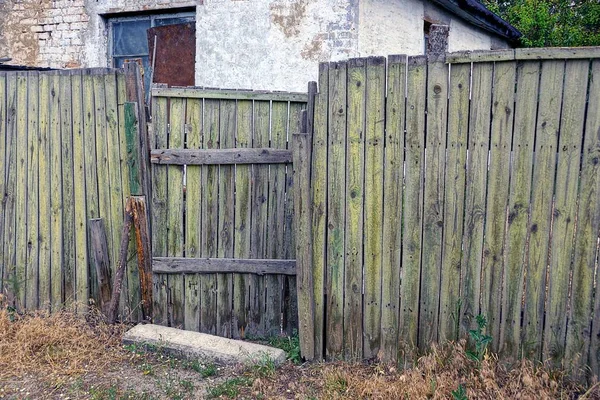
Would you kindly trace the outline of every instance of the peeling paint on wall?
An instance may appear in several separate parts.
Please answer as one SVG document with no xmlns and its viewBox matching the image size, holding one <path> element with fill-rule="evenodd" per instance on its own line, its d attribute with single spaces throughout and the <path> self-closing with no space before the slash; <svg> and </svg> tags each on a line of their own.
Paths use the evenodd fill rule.
<svg viewBox="0 0 600 400">
<path fill-rule="evenodd" d="M 270 4 L 271 21 L 280 28 L 286 37 L 298 36 L 300 32 L 300 27 L 306 15 L 307 0 L 298 0 L 293 2 L 282 0 L 278 0 Z"/>
</svg>

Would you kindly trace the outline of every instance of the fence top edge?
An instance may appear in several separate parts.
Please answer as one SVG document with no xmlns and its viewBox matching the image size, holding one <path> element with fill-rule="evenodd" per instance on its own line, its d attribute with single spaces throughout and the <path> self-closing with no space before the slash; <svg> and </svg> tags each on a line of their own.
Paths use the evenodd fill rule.
<svg viewBox="0 0 600 400">
<path fill-rule="evenodd" d="M 470 50 L 446 53 L 446 63 L 458 63 L 481 62 L 532 60 L 579 59 L 589 59 L 600 58 L 600 47 L 576 47 L 572 48 L 564 47 L 551 47 L 547 48 L 523 48 L 496 50 L 480 50 L 470 51 Z"/>
<path fill-rule="evenodd" d="M 264 100 L 297 102 L 302 103 L 308 101 L 308 93 L 304 92 L 269 91 L 259 90 L 248 90 L 222 89 L 191 87 L 170 87 L 172 88 L 152 86 L 152 97 L 177 97 L 207 99 L 242 100 Z"/>
</svg>

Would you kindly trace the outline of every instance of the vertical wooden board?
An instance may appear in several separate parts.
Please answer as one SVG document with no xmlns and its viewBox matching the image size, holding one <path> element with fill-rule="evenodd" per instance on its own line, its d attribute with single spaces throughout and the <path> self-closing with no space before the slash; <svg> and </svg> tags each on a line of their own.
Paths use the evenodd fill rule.
<svg viewBox="0 0 600 400">
<path fill-rule="evenodd" d="M 252 222 L 250 244 L 251 258 L 267 258 L 267 221 L 269 177 L 269 165 L 252 165 L 252 185 L 251 218 Z M 250 305 L 247 335 L 264 336 L 265 316 L 266 305 L 265 300 L 265 278 L 253 275 L 250 279 L 248 290 L 248 301 Z M 269 147 L 270 131 L 270 103 L 263 101 L 255 101 L 253 113 L 253 148 Z"/>
<path fill-rule="evenodd" d="M 284 212 L 285 190 L 285 164 L 277 164 L 269 166 L 269 182 L 267 228 L 267 258 L 278 259 L 284 258 Z M 281 317 L 283 309 L 283 277 L 275 275 L 266 275 L 264 279 L 266 295 L 265 303 L 266 307 L 266 314 L 265 335 L 270 336 L 281 334 Z M 273 101 L 272 105 L 271 120 L 271 148 L 285 149 L 287 144 L 288 102 Z"/>
<path fill-rule="evenodd" d="M 404 227 L 402 245 L 402 260 L 400 296 L 401 300 L 399 331 L 399 340 L 413 349 L 417 345 L 420 270 L 421 258 L 422 218 L 422 192 L 424 157 L 425 121 L 426 57 L 408 57 L 407 82 L 405 156 L 405 176 L 404 207 L 407 211 L 404 215 Z"/>
<path fill-rule="evenodd" d="M 327 162 L 328 148 L 329 82 L 329 63 L 320 63 L 319 68 L 319 79 L 318 86 L 319 92 L 315 99 L 314 132 L 312 146 L 311 191 L 312 199 L 312 231 L 313 251 L 312 268 L 314 295 L 314 357 L 317 361 L 324 357 L 324 328 L 325 308 L 324 295 L 326 267 L 327 203 L 327 190 L 328 168 Z M 310 343 L 313 341 L 305 342 L 301 339 L 301 343 Z"/>
<path fill-rule="evenodd" d="M 489 143 L 490 125 L 491 93 L 493 74 L 493 63 L 475 63 L 472 68 L 471 106 L 469 120 L 468 158 L 466 181 L 465 216 L 465 221 L 463 243 L 463 257 L 461 271 L 461 295 L 460 336 L 464 338 L 472 327 L 472 323 L 480 311 L 481 269 L 485 214 Z"/>
<path fill-rule="evenodd" d="M 17 155 L 17 132 L 16 128 L 17 108 L 17 80 L 16 73 L 6 73 L 6 137 L 5 141 L 6 147 L 5 173 L 4 178 L 3 210 L 4 224 L 3 262 L 4 268 L 4 288 L 11 297 L 18 291 L 15 270 L 15 213 L 16 177 Z M 13 302 L 12 306 L 14 306 L 14 297 L 7 300 Z"/>
<path fill-rule="evenodd" d="M 219 170 L 219 203 L 218 244 L 218 258 L 233 258 L 234 202 L 234 182 L 235 178 L 234 167 L 230 165 L 220 165 Z M 231 337 L 231 322 L 233 280 L 233 274 L 217 274 L 217 334 L 226 337 Z M 220 100 L 220 120 L 219 143 L 221 149 L 231 148 L 235 147 L 236 113 L 236 102 L 232 100 Z"/>
<path fill-rule="evenodd" d="M 50 280 L 51 258 L 51 239 L 50 200 L 51 196 L 50 171 L 50 84 L 51 79 L 46 72 L 39 75 L 39 195 L 38 211 L 39 219 L 38 235 L 39 241 L 39 277 L 38 306 L 43 309 L 48 309 L 50 304 Z"/>
<path fill-rule="evenodd" d="M 400 301 L 400 274 L 402 235 L 402 202 L 404 178 L 404 135 L 405 113 L 406 71 L 407 65 L 405 56 L 390 56 L 388 59 L 386 117 L 385 128 L 386 132 L 385 145 L 383 208 L 382 303 L 381 336 L 381 351 L 383 362 L 396 362 L 398 353 L 398 336 Z"/>
<path fill-rule="evenodd" d="M 6 73 L 0 73 L 0 195 L 4 196 L 5 192 L 5 170 L 8 152 L 6 145 L 6 123 L 7 119 L 6 96 Z M 0 216 L 0 290 L 4 290 L 4 275 L 5 271 L 4 256 L 4 231 L 5 209 L 5 203 L 0 201 L 2 213 Z"/>
<path fill-rule="evenodd" d="M 62 145 L 61 130 L 61 108 L 62 96 L 60 76 L 56 72 L 51 75 L 51 115 L 49 140 L 50 142 L 50 163 L 51 213 L 51 274 L 50 278 L 51 284 L 51 307 L 52 311 L 56 311 L 60 309 L 64 301 L 63 270 L 63 263 L 64 259 L 63 250 L 63 241 L 62 192 L 62 158 L 61 149 Z"/>
<path fill-rule="evenodd" d="M 448 66 L 442 62 L 429 62 L 427 77 L 427 124 L 425 158 L 425 179 L 423 211 L 423 230 L 421 282 L 419 318 L 419 333 L 418 344 L 421 349 L 427 349 L 432 342 L 438 342 L 438 320 L 443 228 L 444 194 L 447 110 L 448 92 Z"/>
<path fill-rule="evenodd" d="M 134 166 L 129 164 L 130 158 L 129 151 L 126 124 L 126 112 L 127 94 L 125 76 L 122 71 L 117 71 L 116 76 L 117 123 L 120 177 L 121 176 L 120 189 L 122 204 L 125 205 L 129 196 L 139 194 L 139 188 L 133 193 L 130 179 L 132 170 L 135 171 L 139 163 Z M 128 301 L 125 307 L 125 317 L 129 320 L 136 322 L 140 320 L 142 315 L 140 279 L 138 270 L 135 229 L 132 228 L 128 248 L 126 272 L 126 281 L 124 281 L 123 291 L 127 291 L 124 298 Z M 138 137 L 136 132 L 136 145 L 142 139 Z M 138 184 L 137 180 L 134 184 L 134 190 Z M 135 106 L 131 104 L 132 110 Z"/>
<path fill-rule="evenodd" d="M 471 64 L 453 64 L 450 71 L 448 117 L 447 160 L 446 158 L 444 197 L 444 235 L 442 255 L 440 294 L 439 339 L 440 343 L 449 340 L 459 340 L 460 292 L 460 283 L 464 220 L 464 210 L 467 154 L 467 144 Z"/>
<path fill-rule="evenodd" d="M 347 163 L 345 195 L 345 245 L 346 249 L 344 284 L 344 357 L 348 360 L 362 360 L 363 350 L 363 309 L 362 298 L 363 276 L 363 252 L 364 232 L 363 225 L 365 193 L 364 189 L 366 98 L 366 70 L 367 60 L 363 58 L 355 58 L 348 61 L 347 102 L 347 138 L 346 145 Z"/>
<path fill-rule="evenodd" d="M 545 61 L 542 66 L 536 133 L 534 164 L 532 183 L 531 215 L 529 225 L 529 246 L 524 303 L 523 336 L 523 355 L 538 360 L 541 356 L 542 339 L 548 257 L 556 163 L 556 154 L 563 86 L 563 78 L 565 65 L 565 61 Z"/>
<path fill-rule="evenodd" d="M 184 257 L 184 228 L 183 224 L 184 212 L 184 175 L 183 166 L 175 165 L 169 165 L 167 171 L 167 186 L 167 255 L 171 257 Z M 186 100 L 182 98 L 171 98 L 170 105 L 168 140 L 168 148 L 183 148 L 185 139 L 184 134 Z M 182 274 L 173 274 L 168 277 L 169 308 L 171 306 L 171 327 L 182 327 L 184 323 L 184 279 Z"/>
<path fill-rule="evenodd" d="M 83 143 L 84 176 L 85 184 L 85 197 L 83 200 L 86 206 L 86 231 L 87 231 L 87 220 L 94 218 L 99 218 L 98 187 L 98 179 L 96 165 L 97 160 L 96 155 L 96 131 L 94 93 L 94 83 L 90 71 L 87 70 L 83 72 L 82 81 L 82 113 Z M 100 298 L 97 277 L 95 268 L 91 268 L 91 263 L 85 266 L 89 273 L 89 298 L 94 300 L 95 304 L 99 305 Z M 91 240 L 88 232 L 86 232 L 88 243 L 87 254 L 91 254 Z M 40 181 L 40 194 L 43 193 L 41 185 Z M 40 164 L 40 179 L 42 175 L 41 166 Z M 41 112 L 40 108 L 40 121 L 42 121 Z M 40 220 L 42 219 L 40 210 Z"/>
<path fill-rule="evenodd" d="M 599 313 L 600 309 L 600 297 L 596 292 L 595 305 L 593 298 L 593 289 L 595 266 L 597 254 L 598 233 L 600 229 L 600 153 L 600 112 L 600 64 L 600 60 L 593 60 L 591 70 L 591 78 L 589 86 L 589 96 L 583 146 L 583 155 L 579 189 L 579 196 L 577 220 L 579 221 L 575 238 L 575 247 L 573 263 L 571 298 L 565 355 L 571 355 L 575 367 L 580 367 L 590 362 L 593 374 L 598 374 L 599 350 L 598 333 L 600 329 Z M 589 332 L 591 319 L 592 332 Z M 588 351 L 591 356 L 588 360 Z"/>
<path fill-rule="evenodd" d="M 555 366 L 560 366 L 565 355 L 565 347 L 567 316 L 567 305 L 569 293 L 570 269 L 574 245 L 573 241 L 575 228 L 577 197 L 582 142 L 589 71 L 589 60 L 573 60 L 566 62 L 564 89 L 558 150 L 558 158 L 551 242 L 551 255 L 548 279 L 548 295 L 546 309 L 546 320 L 544 329 L 543 360 L 552 360 Z"/>
<path fill-rule="evenodd" d="M 60 81 L 61 99 L 60 97 L 61 115 L 60 129 L 62 160 L 62 211 L 63 245 L 63 269 L 64 291 L 64 300 L 66 305 L 71 305 L 75 297 L 75 251 L 74 230 L 75 226 L 74 221 L 74 193 L 73 170 L 73 132 L 72 119 L 71 78 L 68 71 L 61 71 L 60 76 Z"/>
<path fill-rule="evenodd" d="M 251 165 L 235 165 L 235 196 L 234 258 L 248 258 L 250 254 L 251 212 Z M 234 338 L 244 338 L 248 323 L 247 318 L 250 306 L 248 302 L 248 288 L 251 274 L 234 274 L 234 280 L 232 334 Z M 252 101 L 237 101 L 236 135 L 235 148 L 247 148 L 252 146 Z"/>
<path fill-rule="evenodd" d="M 39 102 L 39 73 L 35 71 L 27 73 L 27 129 L 28 133 L 27 148 L 27 237 L 26 258 L 27 262 L 26 273 L 27 278 L 26 293 L 26 308 L 31 309 L 38 309 L 38 294 L 39 276 L 38 272 L 39 260 L 39 244 L 38 239 L 39 235 L 38 228 L 39 224 L 38 217 L 38 183 L 39 179 L 38 172 L 38 154 L 39 132 L 38 122 Z"/>
<path fill-rule="evenodd" d="M 515 62 L 497 62 L 494 69 L 492 115 L 488 180 L 484 249 L 484 256 L 482 266 L 483 281 L 481 302 L 482 306 L 481 313 L 486 316 L 488 323 L 487 331 L 493 338 L 491 346 L 494 352 L 499 350 L 502 285 L 506 216 L 509 192 L 510 152 L 512 143 L 513 125 L 513 115 L 516 66 Z"/>
<path fill-rule="evenodd" d="M 346 134 L 346 121 L 347 109 L 346 98 L 347 76 L 347 66 L 345 62 L 330 63 L 329 76 L 329 112 L 328 185 L 327 190 L 328 194 L 327 275 L 326 290 L 327 294 L 326 317 L 326 355 L 329 360 L 343 356 L 343 317 L 344 295 L 344 273 L 345 251 L 344 243 L 345 233 L 345 204 Z"/>
<path fill-rule="evenodd" d="M 383 191 L 383 165 L 384 157 L 385 123 L 386 58 L 382 57 L 369 57 L 367 61 L 366 82 L 365 154 L 364 243 L 364 326 L 363 357 L 368 358 L 375 357 L 380 350 L 381 309 L 382 261 Z"/>
<path fill-rule="evenodd" d="M 502 302 L 503 319 L 500 331 L 501 352 L 505 357 L 517 358 L 520 349 L 521 321 L 521 310 L 523 291 L 524 267 L 527 239 L 527 228 L 530 198 L 536 116 L 539 82 L 540 62 L 535 61 L 519 63 L 517 70 L 517 89 L 515 101 L 515 115 L 513 139 L 513 144 L 506 239 L 506 258 L 504 262 L 504 284 Z"/>
<path fill-rule="evenodd" d="M 217 257 L 218 208 L 218 185 L 219 179 L 218 166 L 202 166 L 202 206 L 201 253 L 202 257 Z M 215 274 L 202 276 L 201 289 L 201 332 L 216 334 L 217 330 L 217 283 Z M 219 101 L 213 100 L 204 100 L 203 125 L 203 148 L 214 149 L 219 147 Z"/>
<path fill-rule="evenodd" d="M 186 173 L 185 231 L 186 257 L 201 257 L 201 207 L 203 188 L 201 184 L 201 166 L 187 166 Z M 184 320 L 184 329 L 198 331 L 200 326 L 201 282 L 202 278 L 198 273 L 184 276 L 185 293 Z M 195 149 L 202 148 L 202 99 L 187 99 L 186 106 L 186 119 L 187 133 L 186 148 Z"/>
<path fill-rule="evenodd" d="M 16 283 L 14 293 L 17 309 L 24 309 L 28 282 L 27 267 L 27 178 L 28 134 L 28 109 L 27 76 L 27 72 L 17 72 L 17 92 L 16 96 L 17 100 L 16 117 L 16 181 L 15 204 L 15 240 L 16 244 L 15 259 Z"/>
<path fill-rule="evenodd" d="M 151 164 L 152 188 L 152 252 L 154 257 L 159 256 L 167 256 L 167 228 L 168 224 L 167 215 L 167 165 Z M 154 148 L 167 148 L 168 106 L 167 98 L 158 97 L 153 99 L 153 122 Z M 153 274 L 153 322 L 157 324 L 168 325 L 167 300 L 167 277 L 163 274 Z"/>
</svg>

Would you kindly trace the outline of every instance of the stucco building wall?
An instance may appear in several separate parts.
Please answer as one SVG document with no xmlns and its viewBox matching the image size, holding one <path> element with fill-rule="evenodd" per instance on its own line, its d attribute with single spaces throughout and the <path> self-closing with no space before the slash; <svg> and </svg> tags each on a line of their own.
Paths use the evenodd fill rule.
<svg viewBox="0 0 600 400">
<path fill-rule="evenodd" d="M 317 79 L 317 62 L 339 60 L 351 57 L 405 53 L 412 55 L 424 53 L 424 21 L 450 25 L 449 51 L 508 47 L 507 43 L 491 34 L 469 24 L 425 0 L 107 0 L 0 0 L 0 56 L 13 57 L 12 63 L 57 68 L 109 66 L 107 18 L 144 12 L 168 12 L 175 9 L 195 9 L 196 21 L 196 59 L 195 76 L 197 85 L 214 87 L 302 91 L 306 89 L 306 82 Z"/>
</svg>

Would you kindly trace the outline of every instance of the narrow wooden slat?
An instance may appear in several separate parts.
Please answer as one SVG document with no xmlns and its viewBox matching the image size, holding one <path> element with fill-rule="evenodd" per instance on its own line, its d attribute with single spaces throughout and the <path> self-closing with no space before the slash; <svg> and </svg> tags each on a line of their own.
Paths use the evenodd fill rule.
<svg viewBox="0 0 600 400">
<path fill-rule="evenodd" d="M 25 308 L 26 303 L 26 293 L 28 284 L 30 284 L 27 274 L 27 190 L 28 126 L 28 107 L 27 76 L 27 72 L 18 72 L 16 86 L 17 90 L 16 97 L 16 163 L 15 220 L 15 279 L 14 292 L 16 308 L 20 310 Z"/>
<path fill-rule="evenodd" d="M 385 128 L 385 90 L 386 86 L 385 57 L 369 57 L 367 61 L 366 90 L 365 151 L 365 161 L 364 240 L 364 318 L 363 322 L 364 326 L 363 357 L 370 358 L 376 356 L 380 347 L 381 301 L 382 256 L 383 194 L 383 169 Z"/>
<path fill-rule="evenodd" d="M 185 149 L 160 149 L 151 151 L 151 162 L 161 164 L 190 165 L 251 164 L 267 164 L 290 163 L 292 158 L 291 150 L 282 149 L 266 148 L 239 149 L 217 149 L 213 150 Z"/>
<path fill-rule="evenodd" d="M 219 218 L 218 227 L 218 256 L 224 258 L 233 258 L 234 202 L 234 185 L 235 175 L 233 166 L 221 165 L 219 169 L 219 191 L 218 214 Z M 217 274 L 217 336 L 231 337 L 231 321 L 233 278 L 232 274 Z M 220 100 L 219 127 L 219 148 L 232 148 L 235 144 L 235 129 L 236 102 L 232 100 Z"/>
<path fill-rule="evenodd" d="M 386 117 L 385 128 L 386 132 L 385 145 L 383 214 L 383 249 L 381 344 L 382 359 L 386 362 L 396 362 L 398 353 L 398 336 L 400 301 L 400 273 L 402 238 L 402 219 L 403 213 L 402 206 L 403 190 L 405 105 L 406 77 L 407 60 L 405 56 L 390 56 L 388 60 Z"/>
<path fill-rule="evenodd" d="M 539 59 L 543 60 L 578 59 L 600 58 L 600 47 L 577 47 L 573 48 L 563 47 L 549 47 L 547 48 L 521 48 L 515 49 L 515 59 L 520 60 L 534 60 Z"/>
<path fill-rule="evenodd" d="M 417 342 L 421 248 L 422 200 L 421 186 L 423 182 L 425 110 L 426 68 L 424 57 L 408 57 L 406 118 L 405 155 L 405 176 L 404 209 L 408 211 L 404 216 L 404 225 L 402 249 L 402 262 L 401 279 L 402 283 L 400 291 L 401 302 L 399 330 L 400 336 L 409 347 L 417 347 Z"/>
<path fill-rule="evenodd" d="M 152 96 L 157 97 L 169 97 L 176 98 L 180 97 L 187 98 L 192 98 L 230 100 L 246 100 L 281 101 L 286 102 L 290 101 L 299 102 L 307 102 L 307 93 L 283 92 L 255 91 L 239 90 L 225 90 L 213 89 L 191 88 L 152 88 Z"/>
<path fill-rule="evenodd" d="M 27 74 L 27 103 L 28 109 L 27 113 L 28 117 L 27 128 L 28 133 L 27 148 L 27 254 L 27 268 L 26 302 L 25 306 L 29 309 L 37 309 L 39 302 L 38 296 L 39 278 L 39 243 L 38 239 L 39 235 L 38 203 L 39 189 L 38 185 L 39 179 L 38 149 L 39 139 L 39 72 L 32 71 Z"/>
<path fill-rule="evenodd" d="M 139 159 L 140 159 L 138 140 L 140 140 L 139 136 L 140 132 L 139 127 L 140 122 L 137 107 L 137 103 L 131 102 L 126 102 L 124 105 L 124 135 L 126 142 L 127 165 L 129 182 L 130 193 L 133 195 L 138 195 L 142 194 L 141 190 L 140 165 Z"/>
<path fill-rule="evenodd" d="M 201 257 L 217 257 L 218 205 L 218 166 L 203 166 L 201 171 L 202 201 L 202 212 L 201 219 L 202 223 L 201 236 Z M 217 286 L 216 275 L 202 276 L 201 287 L 201 301 L 200 332 L 216 334 L 217 312 Z M 203 119 L 203 148 L 218 148 L 219 144 L 219 101 L 207 100 L 204 102 Z"/>
<path fill-rule="evenodd" d="M 427 77 L 427 125 L 425 154 L 426 158 L 423 212 L 423 231 L 420 304 L 419 317 L 419 336 L 418 341 L 420 349 L 425 349 L 438 340 L 438 318 L 443 229 L 445 160 L 448 86 L 448 71 L 445 63 L 429 61 Z"/>
<path fill-rule="evenodd" d="M 490 127 L 491 93 L 493 74 L 493 64 L 489 63 L 473 64 L 472 75 L 472 94 L 469 121 L 468 160 L 466 180 L 466 191 L 463 256 L 461 270 L 461 294 L 460 337 L 467 336 L 469 330 L 473 327 L 474 319 L 480 312 L 481 270 L 485 212 Z"/>
<path fill-rule="evenodd" d="M 173 257 L 184 257 L 184 228 L 183 224 L 184 200 L 184 174 L 183 167 L 168 165 L 167 170 L 167 255 Z M 167 283 L 168 303 L 171 319 L 171 326 L 181 327 L 185 324 L 184 317 L 184 279 L 182 275 L 174 275 L 168 277 Z M 184 133 L 186 100 L 180 98 L 170 99 L 168 146 L 172 148 L 183 148 L 185 141 Z"/>
<path fill-rule="evenodd" d="M 14 294 L 18 291 L 17 284 L 15 266 L 15 257 L 16 253 L 15 244 L 15 223 L 16 217 L 15 200 L 16 190 L 17 142 L 16 117 L 17 107 L 17 94 L 16 73 L 6 73 L 6 137 L 5 141 L 6 147 L 5 174 L 3 178 L 5 183 L 4 188 L 5 189 L 3 202 L 4 232 L 3 254 L 4 276 L 4 287 L 8 294 L 7 304 L 14 306 Z"/>
<path fill-rule="evenodd" d="M 523 337 L 523 355 L 537 360 L 541 355 L 543 325 L 548 257 L 549 235 L 551 222 L 556 160 L 556 154 L 563 86 L 564 61 L 548 61 L 543 64 L 540 82 L 540 96 L 537 119 L 534 164 L 532 183 L 531 214 L 529 224 L 529 236 L 528 259 L 526 277 L 526 286 L 524 298 Z"/>
<path fill-rule="evenodd" d="M 188 166 L 186 170 L 185 232 L 186 257 L 199 257 L 201 253 L 201 230 L 202 226 L 201 209 L 203 188 L 201 184 L 201 166 Z M 198 331 L 200 327 L 201 283 L 202 278 L 197 274 L 184 275 L 185 300 L 184 311 L 184 329 Z M 188 99 L 186 103 L 186 121 L 187 133 L 186 142 L 187 148 L 196 149 L 202 147 L 202 101 L 197 99 Z"/>
<path fill-rule="evenodd" d="M 264 275 L 273 275 L 277 274 L 288 275 L 296 275 L 296 260 L 262 259 L 228 258 L 201 258 L 179 257 L 153 257 L 153 272 L 158 273 L 178 274 L 187 273 L 200 273 L 205 274 L 216 273 L 220 273 L 224 274 L 233 273 Z"/>
<path fill-rule="evenodd" d="M 515 101 L 515 114 L 513 140 L 513 146 L 506 240 L 506 258 L 504 262 L 504 285 L 502 301 L 503 319 L 501 327 L 500 350 L 504 356 L 515 359 L 519 355 L 521 327 L 521 310 L 523 290 L 524 270 L 524 261 L 526 253 L 527 231 L 530 198 L 534 143 L 540 66 L 540 62 L 525 62 L 518 65 L 517 72 L 517 89 Z"/>
<path fill-rule="evenodd" d="M 7 119 L 6 94 L 6 73 L 0 73 L 0 194 L 4 196 L 5 190 L 6 178 L 5 172 L 8 156 L 9 156 L 6 144 L 6 123 Z M 6 214 L 5 209 L 5 202 L 0 202 L 2 213 L 0 216 L 0 288 L 4 288 L 4 284 L 5 272 L 7 272 L 7 268 L 5 268 L 4 247 L 4 223 Z"/>
<path fill-rule="evenodd" d="M 346 106 L 347 66 L 345 62 L 330 63 L 329 74 L 329 115 L 328 128 L 329 134 L 327 191 L 328 195 L 328 208 L 327 225 L 328 229 L 327 242 L 327 259 L 326 290 L 327 294 L 326 315 L 326 355 L 329 360 L 343 355 L 343 318 L 344 296 L 344 273 L 345 251 L 344 241 L 345 235 L 345 206 L 346 132 L 347 111 Z"/>
<path fill-rule="evenodd" d="M 574 245 L 573 241 L 576 217 L 577 195 L 584 121 L 590 63 L 586 60 L 566 62 L 564 89 L 562 104 L 561 121 L 558 149 L 558 158 L 551 242 L 551 257 L 549 267 L 547 304 L 545 309 L 546 315 L 542 359 L 553 361 L 555 366 L 559 367 L 565 356 L 565 345 L 567 322 L 567 308 L 569 292 L 570 268 Z"/>
<path fill-rule="evenodd" d="M 439 340 L 442 344 L 446 340 L 459 340 L 460 294 L 460 282 L 463 238 L 467 151 L 467 144 L 471 67 L 470 63 L 463 65 L 451 65 L 449 89 L 447 155 L 445 172 L 444 231 L 442 254 L 440 297 Z"/>
<path fill-rule="evenodd" d="M 347 162 L 345 197 L 346 227 L 345 246 L 348 250 L 345 260 L 344 291 L 344 354 L 346 360 L 361 360 L 363 353 L 363 306 L 362 302 L 363 270 L 363 248 L 364 236 L 363 221 L 365 190 L 364 192 L 365 140 L 366 97 L 366 72 L 367 59 L 357 58 L 349 60 L 348 67 L 347 100 L 348 115 L 347 140 L 346 144 Z"/>
<path fill-rule="evenodd" d="M 98 280 L 97 284 L 99 288 L 99 300 L 98 305 L 104 314 L 108 316 L 108 310 L 112 292 L 110 276 L 110 266 L 108 246 L 105 226 L 103 219 L 98 218 L 96 219 L 90 219 L 88 223 L 89 229 L 91 266 L 96 272 L 95 276 Z"/>
<path fill-rule="evenodd" d="M 39 201 L 38 205 L 39 209 L 39 227 L 38 231 L 39 243 L 39 279 L 38 306 L 43 309 L 49 309 L 50 301 L 50 290 L 51 246 L 50 203 L 51 194 L 50 173 L 50 108 L 50 77 L 45 73 L 39 75 L 39 186 Z"/>
<path fill-rule="evenodd" d="M 251 165 L 236 165 L 235 170 L 235 205 L 234 258 L 247 258 L 250 254 L 250 239 L 252 223 L 251 218 Z M 232 334 L 234 338 L 244 338 L 248 324 L 247 318 L 249 314 L 250 305 L 248 290 L 250 275 L 234 274 L 233 320 Z M 246 148 L 252 146 L 252 101 L 237 101 L 236 134 L 236 148 Z"/>
<path fill-rule="evenodd" d="M 74 217 L 75 263 L 75 300 L 77 303 L 77 310 L 84 313 L 87 309 L 89 294 L 89 278 L 88 267 L 89 263 L 87 249 L 88 244 L 87 237 L 87 215 L 86 192 L 85 152 L 83 102 L 83 79 L 81 71 L 72 73 L 72 104 L 73 148 L 73 183 Z"/>
<path fill-rule="evenodd" d="M 151 165 L 152 185 L 152 250 L 153 256 L 167 256 L 167 166 L 155 165 Z M 153 106 L 153 146 L 162 148 L 167 146 L 167 129 L 168 121 L 167 98 L 154 99 Z M 166 276 L 158 274 L 153 274 L 153 322 L 157 324 L 167 325 L 167 309 Z"/>
<path fill-rule="evenodd" d="M 588 360 L 588 353 L 593 375 L 598 373 L 598 335 L 600 324 L 598 313 L 600 309 L 600 296 L 596 293 L 595 302 L 593 298 L 593 289 L 595 265 L 597 254 L 598 233 L 600 229 L 600 156 L 600 138 L 597 134 L 600 130 L 600 79 L 600 60 L 594 60 L 591 67 L 591 78 L 589 86 L 589 96 L 583 146 L 583 156 L 579 187 L 579 197 L 577 217 L 578 223 L 577 231 L 575 235 L 575 247 L 573 263 L 571 298 L 565 354 L 580 356 L 574 359 L 573 367 L 582 367 Z M 590 320 L 592 329 L 590 333 Z"/>
<path fill-rule="evenodd" d="M 318 87 L 319 91 L 315 99 L 314 134 L 312 145 L 312 164 L 311 168 L 312 198 L 312 239 L 313 243 L 312 270 L 314 294 L 314 359 L 319 360 L 323 359 L 325 346 L 324 339 L 324 331 L 325 305 L 324 296 L 325 282 L 327 215 L 326 217 L 328 168 L 327 164 L 328 144 L 328 133 L 329 63 L 320 63 L 319 68 L 319 78 Z M 309 349 L 306 354 L 311 354 Z"/>
<path fill-rule="evenodd" d="M 513 115 L 516 68 L 516 63 L 512 62 L 495 63 L 493 86 L 492 115 L 490 149 L 485 230 L 484 255 L 482 266 L 483 273 L 482 294 L 481 302 L 482 306 L 481 313 L 486 316 L 488 323 L 488 333 L 493 339 L 490 347 L 496 352 L 499 348 L 501 317 L 501 304 L 505 233 L 506 223 L 506 212 L 509 194 L 510 152 L 512 143 L 513 125 Z"/>
<path fill-rule="evenodd" d="M 139 284 L 135 285 L 139 288 L 140 293 L 141 303 L 140 307 L 142 311 L 141 317 L 145 320 L 149 320 L 152 315 L 152 300 L 153 296 L 152 289 L 152 283 L 151 249 L 149 224 L 147 219 L 148 215 L 148 209 L 145 196 L 131 196 L 131 204 L 133 216 L 133 228 L 135 232 L 135 243 L 137 259 L 137 268 L 139 279 Z"/>
</svg>

